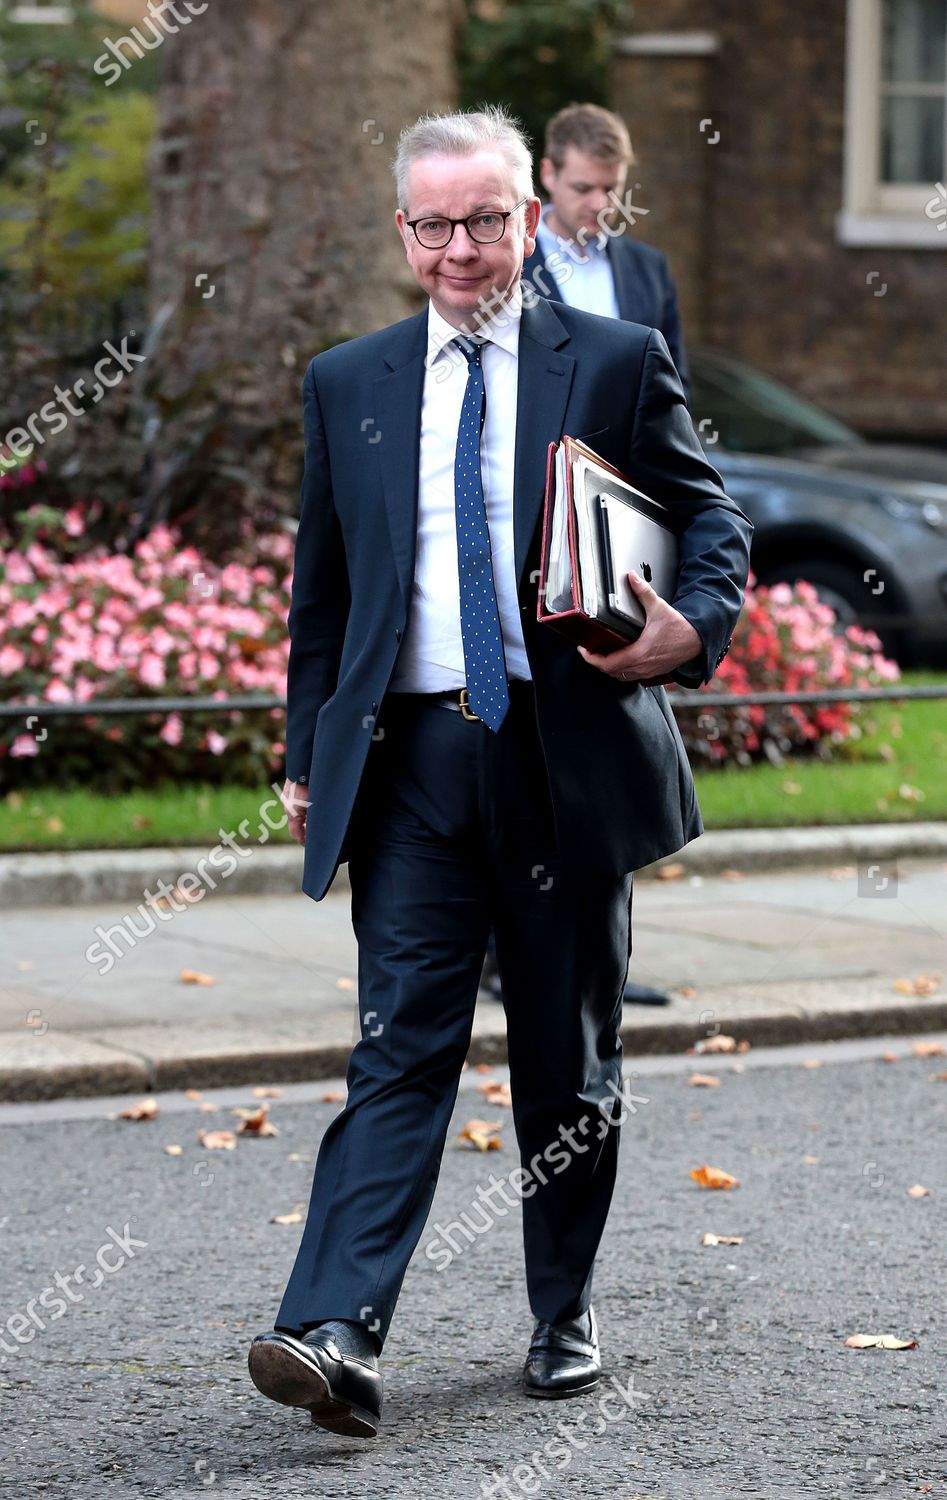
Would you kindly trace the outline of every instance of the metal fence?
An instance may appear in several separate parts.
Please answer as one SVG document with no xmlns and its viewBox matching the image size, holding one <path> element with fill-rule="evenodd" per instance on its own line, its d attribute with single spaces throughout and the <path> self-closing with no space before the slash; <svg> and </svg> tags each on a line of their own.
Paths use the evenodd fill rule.
<svg viewBox="0 0 947 1500">
<path fill-rule="evenodd" d="M 57 702 L 41 700 L 0 704 L 0 718 L 22 718 L 27 715 L 50 719 L 83 716 L 122 716 L 155 713 L 224 713 L 237 710 L 249 711 L 286 710 L 286 698 L 275 695 L 237 695 L 229 697 L 165 697 Z M 832 689 L 797 692 L 764 691 L 740 694 L 694 690 L 669 694 L 669 701 L 675 711 L 702 712 L 710 708 L 885 702 L 947 698 L 946 681 L 939 684 L 883 687 L 868 689 Z"/>
</svg>

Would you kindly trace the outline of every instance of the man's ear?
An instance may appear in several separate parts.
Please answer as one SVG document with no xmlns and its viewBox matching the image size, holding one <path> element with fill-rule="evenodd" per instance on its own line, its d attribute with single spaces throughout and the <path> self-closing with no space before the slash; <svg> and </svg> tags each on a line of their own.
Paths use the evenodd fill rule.
<svg viewBox="0 0 947 1500">
<path fill-rule="evenodd" d="M 410 261 L 409 244 L 409 236 L 410 232 L 406 227 L 404 211 L 399 208 L 395 214 L 395 221 L 407 255 Z"/>
<path fill-rule="evenodd" d="M 554 164 L 549 157 L 543 157 L 540 162 L 539 173 L 541 184 L 547 193 L 551 194 L 554 186 L 557 174 Z"/>
<path fill-rule="evenodd" d="M 535 247 L 536 233 L 541 213 L 541 201 L 536 197 L 531 197 L 524 206 L 525 224 L 525 252 L 527 256 L 532 254 Z"/>
</svg>

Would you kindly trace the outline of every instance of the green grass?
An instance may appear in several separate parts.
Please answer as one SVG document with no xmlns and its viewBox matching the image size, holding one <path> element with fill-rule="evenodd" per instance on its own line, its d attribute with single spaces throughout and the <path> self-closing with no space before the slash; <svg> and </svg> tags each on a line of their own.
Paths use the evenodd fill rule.
<svg viewBox="0 0 947 1500">
<path fill-rule="evenodd" d="M 767 763 L 697 772 L 694 780 L 707 828 L 822 825 L 947 819 L 947 698 L 902 704 L 877 704 L 867 710 L 863 738 L 828 762 L 810 758 L 788 759 L 782 768 Z M 907 673 L 904 681 L 918 684 L 944 681 L 933 674 Z"/>
<path fill-rule="evenodd" d="M 782 826 L 947 819 L 947 703 L 946 699 L 905 704 L 880 704 L 871 710 L 872 727 L 854 747 L 830 762 L 801 758 L 777 767 L 767 764 L 696 772 L 698 795 L 707 828 Z M 169 785 L 113 796 L 72 789 L 47 788 L 8 794 L 0 803 L 0 851 L 216 844 L 220 829 L 234 833 L 241 843 L 256 842 L 261 824 L 260 806 L 275 795 L 270 788 L 214 787 L 195 785 Z M 910 673 L 904 680 L 917 683 L 944 680 L 929 674 Z M 270 834 L 269 842 L 288 842 L 286 831 Z M 246 835 L 238 830 L 243 818 L 250 824 Z M 281 809 L 271 808 L 268 815 L 276 822 Z"/>
</svg>

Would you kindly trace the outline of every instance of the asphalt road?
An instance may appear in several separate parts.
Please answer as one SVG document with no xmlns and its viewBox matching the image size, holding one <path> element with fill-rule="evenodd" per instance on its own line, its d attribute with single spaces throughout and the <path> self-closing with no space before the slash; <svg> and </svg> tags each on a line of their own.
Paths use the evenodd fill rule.
<svg viewBox="0 0 947 1500">
<path fill-rule="evenodd" d="M 695 1500 L 947 1496 L 945 1130 L 947 1057 L 917 1058 L 901 1039 L 896 1063 L 879 1060 L 884 1041 L 748 1053 L 737 1073 L 730 1058 L 699 1059 L 700 1070 L 720 1072 L 719 1088 L 688 1087 L 696 1059 L 657 1058 L 631 1063 L 633 1109 L 622 1131 L 620 1178 L 595 1277 L 605 1376 L 599 1391 L 565 1403 L 524 1398 L 518 1382 L 531 1324 L 523 1283 L 519 1208 L 510 1210 L 441 1272 L 423 1250 L 433 1229 L 471 1206 L 476 1188 L 518 1164 L 509 1110 L 484 1108 L 477 1074 L 465 1072 L 454 1122 L 505 1116 L 501 1151 L 484 1154 L 449 1143 L 429 1226 L 412 1262 L 383 1358 L 387 1400 L 377 1440 L 336 1439 L 258 1396 L 245 1371 L 248 1340 L 271 1324 L 301 1229 L 269 1222 L 307 1200 L 315 1146 L 338 1104 L 317 1102 L 329 1085 L 295 1086 L 269 1106 L 279 1137 L 238 1140 L 235 1152 L 205 1151 L 196 1130 L 233 1127 L 232 1104 L 254 1104 L 250 1089 L 215 1092 L 216 1114 L 168 1095 L 155 1122 L 108 1120 L 115 1098 L 0 1109 L 2 1263 L 0 1493 L 17 1497 L 206 1496 L 240 1500 L 383 1496 L 452 1500 L 503 1494 Z M 903 1353 L 845 1347 L 852 1333 L 889 1333 L 919 1341 Z M 741 1179 L 731 1192 L 701 1190 L 687 1174 L 707 1162 Z M 700 1245 L 706 1231 L 745 1237 L 738 1247 Z M 927 1198 L 907 1194 L 917 1182 L 931 1189 Z"/>
</svg>

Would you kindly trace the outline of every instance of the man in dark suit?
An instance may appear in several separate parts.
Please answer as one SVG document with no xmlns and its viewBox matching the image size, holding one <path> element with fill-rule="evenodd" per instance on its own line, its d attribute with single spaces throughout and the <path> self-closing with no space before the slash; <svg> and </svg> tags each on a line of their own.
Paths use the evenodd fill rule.
<svg viewBox="0 0 947 1500">
<path fill-rule="evenodd" d="M 522 1203 L 527 1292 L 535 1323 L 523 1375 L 527 1395 L 567 1397 L 594 1387 L 602 1370 L 590 1286 L 614 1183 L 623 1104 L 619 1026 L 629 948 L 632 871 L 692 840 L 703 828 L 685 751 L 659 680 L 709 680 L 727 649 L 747 578 L 750 524 L 723 491 L 694 434 L 677 375 L 660 331 L 521 296 L 520 274 L 539 219 L 527 144 L 511 119 L 492 110 L 425 119 L 403 132 L 396 160 L 399 229 L 411 269 L 430 302 L 417 316 L 317 355 L 304 378 L 306 454 L 290 616 L 286 801 L 292 831 L 304 844 L 303 890 L 321 900 L 343 858 L 349 861 L 362 1034 L 349 1059 L 347 1105 L 329 1125 L 320 1147 L 306 1226 L 273 1332 L 253 1340 L 249 1364 L 257 1388 L 334 1432 L 374 1436 L 380 1419 L 383 1381 L 377 1365 L 406 1269 L 426 1223 L 468 1044 L 487 935 L 494 928 L 507 1017 L 513 1116 L 521 1164 L 506 1179 Z M 577 648 L 537 621 L 537 566 L 547 444 L 566 433 L 583 438 L 665 502 L 679 536 L 680 577 L 673 605 L 634 580 L 648 620 L 638 641 L 605 657 Z M 463 1251 L 452 1223 L 424 1248 L 441 1270 Z"/>
<path fill-rule="evenodd" d="M 523 277 L 541 295 L 605 316 L 614 316 L 661 330 L 686 393 L 688 371 L 674 281 L 665 254 L 635 237 L 632 230 L 637 215 L 648 210 L 635 207 L 630 194 L 626 197 L 628 171 L 635 158 L 626 126 L 619 116 L 595 104 L 573 104 L 558 112 L 547 124 L 540 178 L 550 202 L 543 208 L 533 253 L 525 259 Z"/>
</svg>

